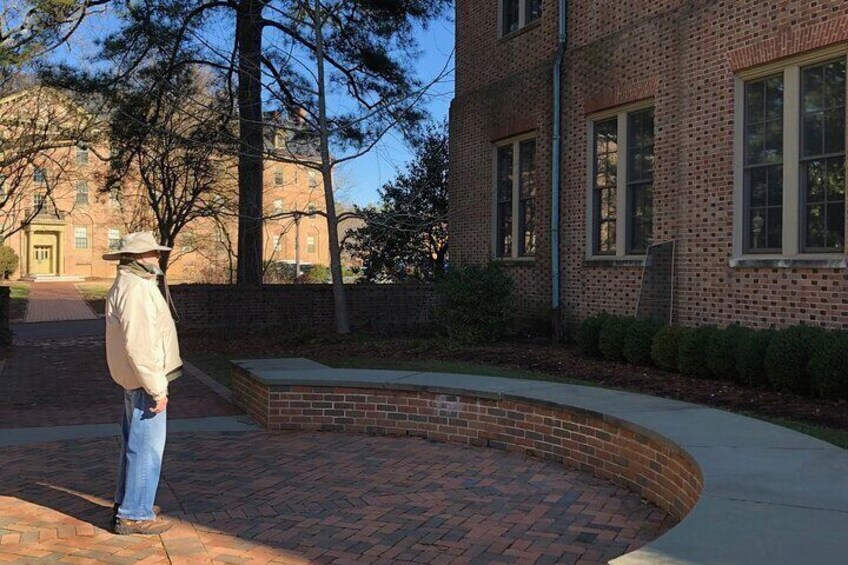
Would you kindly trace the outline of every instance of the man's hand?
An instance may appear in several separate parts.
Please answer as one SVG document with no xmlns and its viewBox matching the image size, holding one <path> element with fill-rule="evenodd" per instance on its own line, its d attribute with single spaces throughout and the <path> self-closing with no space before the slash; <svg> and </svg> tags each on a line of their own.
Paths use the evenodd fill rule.
<svg viewBox="0 0 848 565">
<path fill-rule="evenodd" d="M 155 406 L 151 407 L 150 411 L 154 413 L 160 413 L 165 410 L 168 403 L 168 396 L 162 396 L 158 401 L 157 399 Z"/>
</svg>

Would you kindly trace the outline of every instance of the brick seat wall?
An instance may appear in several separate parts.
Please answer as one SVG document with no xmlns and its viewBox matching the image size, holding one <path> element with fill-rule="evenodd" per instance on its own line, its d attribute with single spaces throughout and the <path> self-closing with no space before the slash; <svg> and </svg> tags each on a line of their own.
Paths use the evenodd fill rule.
<svg viewBox="0 0 848 565">
<path fill-rule="evenodd" d="M 332 431 L 417 437 L 521 452 L 533 457 L 558 462 L 593 474 L 629 488 L 680 520 L 695 506 L 703 486 L 703 478 L 698 466 L 688 454 L 670 442 L 635 425 L 597 413 L 541 402 L 532 402 L 420 391 L 334 386 L 267 385 L 253 378 L 248 371 L 235 366 L 232 385 L 234 402 L 268 430 Z"/>
</svg>

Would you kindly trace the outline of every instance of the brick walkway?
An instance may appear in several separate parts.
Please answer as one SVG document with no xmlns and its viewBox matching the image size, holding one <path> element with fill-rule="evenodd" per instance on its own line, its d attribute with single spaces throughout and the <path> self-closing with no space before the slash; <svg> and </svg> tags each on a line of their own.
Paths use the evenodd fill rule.
<svg viewBox="0 0 848 565">
<path fill-rule="evenodd" d="M 0 428 L 56 426 L 118 422 L 122 408 L 122 391 L 110 378 L 106 364 L 103 340 L 100 336 L 26 342 L 15 346 L 4 368 L 0 382 L 3 392 L 0 396 Z M 233 415 L 241 413 L 200 382 L 186 375 L 172 383 L 170 387 L 172 403 L 169 407 L 169 418 L 192 418 Z"/>
<path fill-rule="evenodd" d="M 96 319 L 97 317 L 90 307 L 82 299 L 77 289 L 73 283 L 32 283 L 30 287 L 27 308 L 26 322 L 44 322 L 70 320 Z"/>
<path fill-rule="evenodd" d="M 494 450 L 431 443 L 419 439 L 354 436 L 341 434 L 248 432 L 233 434 L 177 434 L 169 438 L 159 499 L 165 515 L 179 521 L 176 529 L 160 537 L 118 537 L 106 532 L 117 440 L 87 440 L 0 449 L 4 463 L 0 470 L 0 562 L 30 558 L 64 562 L 165 563 L 401 563 L 601 563 L 649 542 L 673 525 L 666 515 L 623 489 L 560 466 Z"/>
</svg>

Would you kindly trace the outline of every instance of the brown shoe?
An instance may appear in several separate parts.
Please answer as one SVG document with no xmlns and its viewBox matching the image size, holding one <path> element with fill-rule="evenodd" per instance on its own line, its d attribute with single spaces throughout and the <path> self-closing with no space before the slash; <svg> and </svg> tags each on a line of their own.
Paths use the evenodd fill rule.
<svg viewBox="0 0 848 565">
<path fill-rule="evenodd" d="M 110 522 L 110 528 L 113 532 L 115 529 L 117 518 L 117 514 L 119 507 L 119 503 L 114 503 L 112 508 L 113 512 Z M 153 510 L 154 514 L 158 517 L 162 509 L 157 505 L 153 505 Z"/>
<path fill-rule="evenodd" d="M 157 518 L 153 520 L 132 520 L 116 518 L 113 533 L 120 535 L 132 535 L 136 534 L 147 535 L 158 535 L 166 532 L 172 527 L 171 523 L 161 518 Z"/>
</svg>

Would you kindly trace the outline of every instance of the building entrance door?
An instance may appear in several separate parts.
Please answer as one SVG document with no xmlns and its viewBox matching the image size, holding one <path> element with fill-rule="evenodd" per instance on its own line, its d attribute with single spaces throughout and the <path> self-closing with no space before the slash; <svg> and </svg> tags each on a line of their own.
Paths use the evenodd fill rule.
<svg viewBox="0 0 848 565">
<path fill-rule="evenodd" d="M 53 247 L 48 245 L 35 245 L 33 251 L 33 265 L 32 274 L 54 274 L 53 263 Z"/>
</svg>

